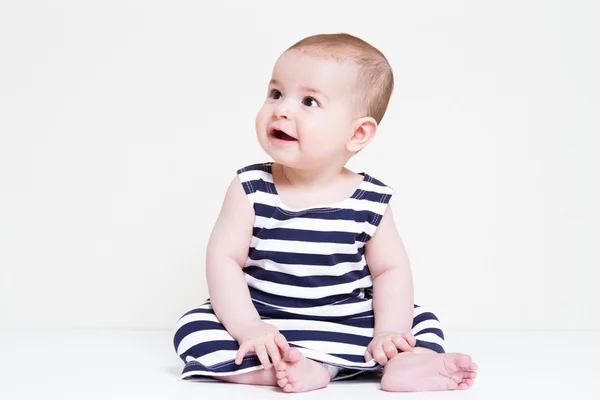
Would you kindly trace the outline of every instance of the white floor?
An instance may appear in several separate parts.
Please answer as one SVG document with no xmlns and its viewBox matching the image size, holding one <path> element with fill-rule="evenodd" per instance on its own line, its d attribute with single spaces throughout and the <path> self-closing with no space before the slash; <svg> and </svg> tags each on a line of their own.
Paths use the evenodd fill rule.
<svg viewBox="0 0 600 400">
<path fill-rule="evenodd" d="M 469 353 L 480 366 L 479 375 L 474 386 L 468 391 L 406 394 L 392 394 L 381 391 L 377 381 L 337 382 L 322 390 L 299 395 L 289 395 L 272 388 L 208 382 L 180 381 L 179 373 L 183 364 L 173 351 L 170 331 L 19 329 L 0 329 L 0 399 L 195 399 L 260 398 L 264 400 L 293 396 L 307 399 L 358 398 L 372 399 L 397 397 L 416 399 L 508 399 L 555 398 L 600 399 L 600 332 L 538 331 L 447 331 L 449 350 Z"/>
</svg>

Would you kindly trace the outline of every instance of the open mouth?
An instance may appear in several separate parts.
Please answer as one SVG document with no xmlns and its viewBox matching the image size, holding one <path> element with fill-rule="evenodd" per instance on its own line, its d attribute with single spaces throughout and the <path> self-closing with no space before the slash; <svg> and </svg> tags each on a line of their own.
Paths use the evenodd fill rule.
<svg viewBox="0 0 600 400">
<path fill-rule="evenodd" d="M 298 140 L 294 138 L 284 132 L 280 130 L 274 129 L 271 133 L 274 138 L 285 141 L 294 141 Z"/>
</svg>

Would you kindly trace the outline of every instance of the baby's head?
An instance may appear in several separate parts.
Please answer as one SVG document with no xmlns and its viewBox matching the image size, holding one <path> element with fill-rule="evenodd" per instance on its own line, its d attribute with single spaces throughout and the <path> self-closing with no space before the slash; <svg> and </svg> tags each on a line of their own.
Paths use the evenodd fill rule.
<svg viewBox="0 0 600 400">
<path fill-rule="evenodd" d="M 380 51 L 362 40 L 347 34 L 325 34 L 308 37 L 293 45 L 280 56 L 274 67 L 267 97 L 256 118 L 256 128 L 258 139 L 262 147 L 276 162 L 296 168 L 313 168 L 332 163 L 345 164 L 351 156 L 366 146 L 375 136 L 377 126 L 385 113 L 393 88 L 393 75 L 389 63 Z"/>
</svg>

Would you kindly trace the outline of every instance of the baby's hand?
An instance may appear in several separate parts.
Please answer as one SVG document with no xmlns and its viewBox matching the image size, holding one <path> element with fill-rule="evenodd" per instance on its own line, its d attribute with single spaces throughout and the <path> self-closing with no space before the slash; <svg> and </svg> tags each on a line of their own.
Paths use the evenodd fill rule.
<svg viewBox="0 0 600 400">
<path fill-rule="evenodd" d="M 278 330 L 275 326 L 266 323 L 262 321 L 255 321 L 244 327 L 242 336 L 237 339 L 240 347 L 236 355 L 235 363 L 240 366 L 245 355 L 249 353 L 255 353 L 258 357 L 265 370 L 269 370 L 272 365 L 276 365 L 281 359 L 281 355 L 290 347 L 286 339 Z M 272 363 L 268 360 L 270 356 Z"/>
<path fill-rule="evenodd" d="M 394 332 L 384 332 L 374 337 L 368 346 L 365 355 L 365 359 L 367 362 L 374 358 L 380 365 L 384 366 L 393 357 L 398 354 L 398 349 L 404 352 L 408 352 L 412 351 L 416 343 L 416 340 L 410 331 L 402 334 Z"/>
</svg>

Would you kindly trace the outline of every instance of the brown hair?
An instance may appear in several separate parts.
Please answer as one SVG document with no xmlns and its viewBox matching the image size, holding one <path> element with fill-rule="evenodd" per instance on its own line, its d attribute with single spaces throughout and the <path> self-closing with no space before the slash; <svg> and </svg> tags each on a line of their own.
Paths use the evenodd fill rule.
<svg viewBox="0 0 600 400">
<path fill-rule="evenodd" d="M 357 64 L 359 69 L 359 76 L 354 100 L 358 109 L 363 113 L 375 119 L 379 125 L 385 113 L 393 90 L 394 82 L 392 69 L 384 55 L 377 49 L 363 40 L 345 33 L 337 34 L 321 34 L 307 37 L 294 44 L 286 50 L 298 50 L 310 56 L 333 59 L 340 62 L 350 61 Z"/>
</svg>

